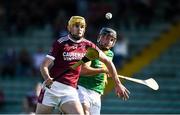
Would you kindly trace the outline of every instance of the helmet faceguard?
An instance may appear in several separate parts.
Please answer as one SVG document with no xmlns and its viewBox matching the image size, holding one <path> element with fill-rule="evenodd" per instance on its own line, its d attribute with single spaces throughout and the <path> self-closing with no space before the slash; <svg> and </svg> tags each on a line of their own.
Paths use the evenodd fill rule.
<svg viewBox="0 0 180 115">
<path fill-rule="evenodd" d="M 117 39 L 117 35 L 116 31 L 110 28 L 105 27 L 101 29 L 99 34 L 99 38 L 97 40 L 97 45 L 102 49 L 107 50 L 111 48 L 115 45 Z M 109 47 L 107 44 L 105 44 L 103 39 L 102 36 L 105 36 L 109 38 L 110 39 L 114 38 L 113 39 L 113 45 L 112 43 Z"/>
</svg>

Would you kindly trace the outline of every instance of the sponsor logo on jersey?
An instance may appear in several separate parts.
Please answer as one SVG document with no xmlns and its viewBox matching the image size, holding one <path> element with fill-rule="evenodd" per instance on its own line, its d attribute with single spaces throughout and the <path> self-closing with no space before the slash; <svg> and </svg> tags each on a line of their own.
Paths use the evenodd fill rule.
<svg viewBox="0 0 180 115">
<path fill-rule="evenodd" d="M 85 53 L 81 53 L 71 52 L 63 52 L 63 56 L 64 60 L 68 61 L 77 60 L 81 60 L 82 58 L 83 56 L 84 58 Z"/>
</svg>

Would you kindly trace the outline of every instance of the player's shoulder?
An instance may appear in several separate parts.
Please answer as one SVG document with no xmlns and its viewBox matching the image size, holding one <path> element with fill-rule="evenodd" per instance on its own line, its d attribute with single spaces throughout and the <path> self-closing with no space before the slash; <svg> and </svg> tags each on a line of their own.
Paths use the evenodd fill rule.
<svg viewBox="0 0 180 115">
<path fill-rule="evenodd" d="M 66 35 L 67 36 L 62 36 L 58 38 L 55 42 L 62 43 L 69 40 L 68 36 Z"/>
<path fill-rule="evenodd" d="M 93 42 L 85 38 L 83 38 L 82 42 L 90 43 L 94 43 Z"/>
<path fill-rule="evenodd" d="M 115 53 L 111 50 L 108 50 L 110 54 L 114 54 Z"/>
<path fill-rule="evenodd" d="M 93 42 L 89 40 L 84 38 L 84 39 L 81 41 L 87 45 L 94 47 L 96 46 Z"/>
<path fill-rule="evenodd" d="M 105 54 L 110 57 L 113 57 L 114 56 L 114 52 L 112 50 L 108 50 Z"/>
</svg>

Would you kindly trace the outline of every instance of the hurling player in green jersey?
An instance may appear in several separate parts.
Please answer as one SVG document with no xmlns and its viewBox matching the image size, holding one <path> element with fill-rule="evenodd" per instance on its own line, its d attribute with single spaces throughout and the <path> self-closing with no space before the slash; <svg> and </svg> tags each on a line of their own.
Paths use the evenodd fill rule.
<svg viewBox="0 0 180 115">
<path fill-rule="evenodd" d="M 79 97 L 83 107 L 84 111 L 86 115 L 90 114 L 93 115 L 100 115 L 101 105 L 101 95 L 103 95 L 105 84 L 107 81 L 108 71 L 104 63 L 103 63 L 97 59 L 83 65 L 82 68 L 81 73 L 81 77 L 79 78 L 78 85 L 78 89 Z M 101 29 L 99 35 L 97 42 L 97 46 L 102 50 L 107 57 L 111 60 L 113 59 L 114 53 L 110 50 L 115 44 L 117 39 L 117 35 L 116 31 L 111 28 L 109 28 L 105 27 Z M 125 92 L 127 96 L 122 99 L 126 100 L 130 97 L 128 96 L 130 92 L 125 88 L 126 91 Z M 109 76 L 112 77 L 114 76 Z M 116 86 L 115 89 L 116 91 Z"/>
</svg>

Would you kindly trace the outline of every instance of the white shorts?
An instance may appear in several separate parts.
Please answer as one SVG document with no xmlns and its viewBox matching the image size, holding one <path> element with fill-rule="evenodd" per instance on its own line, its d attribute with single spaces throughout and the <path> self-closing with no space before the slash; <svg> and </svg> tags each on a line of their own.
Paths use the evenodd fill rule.
<svg viewBox="0 0 180 115">
<path fill-rule="evenodd" d="M 89 105 L 90 109 L 90 114 L 95 115 L 100 115 L 101 105 L 101 94 L 98 93 L 92 90 L 84 88 L 83 86 L 78 85 L 78 90 L 79 98 L 81 103 L 86 103 L 84 104 Z"/>
<path fill-rule="evenodd" d="M 77 90 L 76 88 L 75 90 L 75 88 L 68 85 L 66 85 L 56 81 L 54 81 L 53 84 L 52 84 L 50 89 L 46 88 L 45 87 L 45 92 L 40 94 L 41 99 L 37 101 L 45 105 L 53 107 L 58 107 L 67 102 L 72 101 L 77 101 L 75 102 L 79 101 Z"/>
</svg>

